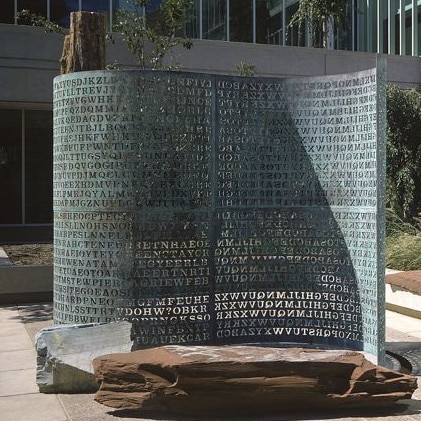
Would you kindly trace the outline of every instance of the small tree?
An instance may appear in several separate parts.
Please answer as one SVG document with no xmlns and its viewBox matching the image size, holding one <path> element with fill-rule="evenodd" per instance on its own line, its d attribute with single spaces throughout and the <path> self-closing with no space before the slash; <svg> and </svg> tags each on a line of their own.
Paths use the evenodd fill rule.
<svg viewBox="0 0 421 421">
<path fill-rule="evenodd" d="M 128 0 L 129 6 L 128 10 L 117 10 L 117 21 L 113 27 L 113 31 L 121 34 L 129 51 L 137 57 L 140 68 L 159 69 L 165 68 L 163 61 L 171 49 L 179 45 L 189 49 L 194 45 L 191 40 L 184 36 L 184 29 L 189 20 L 191 9 L 193 5 L 193 0 L 164 0 L 155 12 L 146 17 L 146 11 L 153 0 Z M 39 26 L 44 28 L 46 32 L 56 32 L 65 36 L 66 30 L 42 16 L 33 13 L 26 9 L 17 13 L 17 18 L 33 26 Z M 108 38 L 113 40 L 112 33 Z M 175 66 L 166 66 L 170 69 Z"/>
<path fill-rule="evenodd" d="M 387 206 L 393 210 L 396 214 L 405 221 L 412 221 L 421 211 L 421 128 L 421 94 L 414 90 L 403 90 L 391 85 L 387 88 Z"/>
<path fill-rule="evenodd" d="M 347 1 L 343 0 L 300 0 L 297 12 L 293 15 L 289 25 L 290 28 L 296 24 L 298 25 L 302 33 L 307 24 L 308 26 L 312 44 L 313 47 L 320 47 L 327 48 L 328 42 L 329 26 L 332 25 L 339 27 L 343 22 L 345 15 Z"/>
<path fill-rule="evenodd" d="M 136 56 L 140 67 L 154 69 L 164 68 L 163 61 L 169 51 L 176 46 L 181 45 L 189 50 L 192 46 L 192 42 L 182 34 L 189 19 L 189 14 L 193 4 L 191 0 L 163 0 L 157 11 L 147 17 L 145 11 L 152 0 L 131 0 L 131 10 L 119 10 L 117 13 L 117 22 L 114 26 L 113 30 L 120 33 L 130 52 Z"/>
<path fill-rule="evenodd" d="M 24 9 L 17 13 L 16 17 L 21 23 L 44 28 L 45 32 L 50 33 L 58 33 L 65 36 L 66 32 L 65 29 L 56 23 L 53 22 L 44 17 L 44 16 L 33 13 L 28 9 Z"/>
<path fill-rule="evenodd" d="M 240 76 L 253 76 L 256 74 L 257 68 L 256 66 L 250 63 L 242 61 L 236 65 L 236 69 Z"/>
</svg>

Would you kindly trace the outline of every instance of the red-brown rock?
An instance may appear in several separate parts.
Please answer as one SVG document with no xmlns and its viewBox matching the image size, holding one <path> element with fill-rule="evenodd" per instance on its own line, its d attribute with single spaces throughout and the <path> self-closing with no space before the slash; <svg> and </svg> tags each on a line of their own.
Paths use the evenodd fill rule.
<svg viewBox="0 0 421 421">
<path fill-rule="evenodd" d="M 415 271 L 405 271 L 388 274 L 385 276 L 386 283 L 390 284 L 394 286 L 397 286 L 403 289 L 417 294 L 421 294 L 421 270 Z"/>
<path fill-rule="evenodd" d="M 251 346 L 199 346 L 193 347 L 165 346 L 131 353 L 113 354 L 96 358 L 93 362 L 96 378 L 101 383 L 94 400 L 110 407 L 124 409 L 136 409 L 144 411 L 163 411 L 181 414 L 233 414 L 270 413 L 301 408 L 304 401 L 307 408 L 341 408 L 390 405 L 398 400 L 410 398 L 417 386 L 415 378 L 372 364 L 360 353 L 351 351 L 290 348 L 274 348 Z"/>
</svg>

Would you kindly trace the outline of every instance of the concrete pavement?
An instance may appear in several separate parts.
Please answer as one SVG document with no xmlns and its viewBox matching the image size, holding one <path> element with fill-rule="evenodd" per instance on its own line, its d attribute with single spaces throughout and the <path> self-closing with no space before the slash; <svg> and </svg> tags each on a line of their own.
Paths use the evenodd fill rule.
<svg viewBox="0 0 421 421">
<path fill-rule="evenodd" d="M 65 421 L 70 419 L 67 415 L 57 396 L 40 394 L 35 381 L 36 359 L 36 352 L 32 341 L 16 307 L 0 307 L 0 335 L 1 339 L 0 346 L 0 419 L 7 421 Z"/>
<path fill-rule="evenodd" d="M 39 393 L 35 378 L 36 368 L 36 353 L 34 347 L 35 334 L 42 328 L 51 324 L 51 304 L 46 303 L 37 305 L 19 306 L 0 306 L 0 420 L 9 421 L 109 421 L 123 420 L 132 421 L 137 414 L 115 410 L 93 402 L 93 395 L 89 394 L 84 395 L 44 394 Z M 418 388 L 411 401 L 401 401 L 395 406 L 380 410 L 363 410 L 336 414 L 328 413 L 324 414 L 307 412 L 249 419 L 247 421 L 299 421 L 303 420 L 358 421 L 372 420 L 375 416 L 376 421 L 421 421 L 421 388 Z M 387 333 L 387 341 L 391 343 L 421 343 L 421 320 L 387 311 L 386 317 Z M 195 418 L 183 418 L 182 421 L 193 421 Z M 421 376 L 418 381 L 421 387 Z M 205 416 L 202 420 L 210 420 Z M 305 401 L 302 407 L 305 411 Z M 159 421 L 165 420 L 160 416 Z M 175 420 L 169 416 L 168 420 Z"/>
</svg>

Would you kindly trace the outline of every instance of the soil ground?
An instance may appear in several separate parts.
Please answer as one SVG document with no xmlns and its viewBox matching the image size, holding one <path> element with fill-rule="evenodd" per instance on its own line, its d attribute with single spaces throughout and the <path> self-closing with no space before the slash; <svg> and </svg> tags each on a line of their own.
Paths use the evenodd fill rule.
<svg viewBox="0 0 421 421">
<path fill-rule="evenodd" d="M 1 245 L 1 246 L 10 259 L 14 265 L 53 265 L 53 243 L 38 243 L 36 244 L 27 244 Z"/>
</svg>

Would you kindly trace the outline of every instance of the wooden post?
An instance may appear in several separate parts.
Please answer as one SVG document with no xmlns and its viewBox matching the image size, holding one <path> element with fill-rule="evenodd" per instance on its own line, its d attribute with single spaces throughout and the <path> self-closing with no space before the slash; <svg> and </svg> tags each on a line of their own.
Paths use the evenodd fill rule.
<svg viewBox="0 0 421 421">
<path fill-rule="evenodd" d="M 99 13 L 87 12 L 72 12 L 70 16 L 70 29 L 69 34 L 65 37 L 62 56 L 60 60 L 61 66 L 61 74 L 64 74 L 81 71 L 96 70 L 105 70 L 105 48 L 106 26 L 105 16 Z"/>
</svg>

